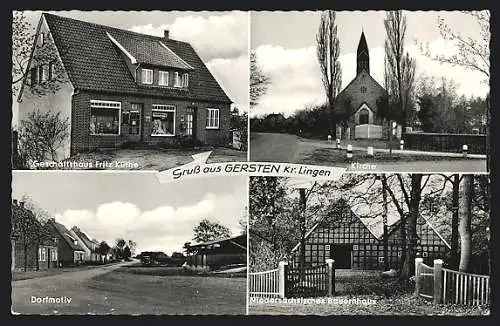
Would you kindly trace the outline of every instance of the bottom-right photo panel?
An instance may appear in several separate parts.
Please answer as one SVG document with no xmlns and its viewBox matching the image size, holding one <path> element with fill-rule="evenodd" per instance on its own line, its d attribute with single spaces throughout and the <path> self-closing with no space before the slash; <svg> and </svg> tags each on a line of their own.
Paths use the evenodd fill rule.
<svg viewBox="0 0 500 326">
<path fill-rule="evenodd" d="M 338 315 L 489 315 L 491 298 L 490 283 L 491 259 L 490 234 L 490 179 L 488 174 L 344 174 L 339 180 L 323 182 L 302 179 L 271 177 L 250 177 L 248 307 L 249 314 Z"/>
</svg>

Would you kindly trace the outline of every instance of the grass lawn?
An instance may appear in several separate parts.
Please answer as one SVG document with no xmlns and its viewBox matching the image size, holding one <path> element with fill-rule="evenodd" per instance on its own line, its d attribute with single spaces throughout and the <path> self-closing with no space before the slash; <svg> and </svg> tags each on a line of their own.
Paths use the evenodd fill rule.
<svg viewBox="0 0 500 326">
<path fill-rule="evenodd" d="M 393 153 L 392 155 L 384 152 L 375 152 L 373 157 L 369 157 L 365 151 L 353 151 L 353 155 L 352 159 L 348 159 L 346 155 L 347 154 L 346 150 L 341 150 L 325 148 L 314 149 L 311 153 L 307 153 L 301 157 L 300 164 L 325 165 L 333 165 L 331 164 L 349 166 L 351 162 L 366 163 L 389 162 L 403 162 L 426 161 L 444 161 L 463 160 L 463 158 L 457 157 L 445 157 L 421 155 L 397 154 Z"/>
<path fill-rule="evenodd" d="M 86 285 L 89 289 L 106 295 L 106 304 L 112 308 L 112 313 L 139 314 L 246 314 L 246 278 L 228 278 L 174 275 L 178 271 L 172 270 L 172 275 L 165 271 L 169 268 L 158 268 L 124 267 L 113 272 L 102 275 L 92 279 Z"/>
<path fill-rule="evenodd" d="M 336 295 L 331 298 L 318 298 L 313 302 L 307 304 L 294 302 L 280 303 L 249 303 L 249 314 L 274 314 L 305 315 L 309 314 L 320 315 L 489 315 L 489 307 L 468 307 L 456 305 L 435 305 L 424 299 L 413 296 L 414 285 L 409 282 L 403 282 L 396 279 L 383 279 L 377 274 L 367 275 L 359 274 L 338 276 L 335 281 L 336 287 Z"/>
<path fill-rule="evenodd" d="M 205 147 L 197 149 L 164 149 L 158 148 L 138 149 L 121 149 L 97 150 L 92 152 L 80 153 L 66 160 L 66 161 L 85 162 L 105 161 L 112 162 L 124 162 L 137 163 L 139 170 L 155 170 L 162 171 L 188 163 L 192 161 L 192 155 L 208 151 L 212 152 L 206 163 L 213 163 L 239 161 L 247 161 L 247 152 L 225 147 Z M 122 169 L 129 170 L 135 168 L 123 167 L 109 167 L 109 169 Z"/>
</svg>

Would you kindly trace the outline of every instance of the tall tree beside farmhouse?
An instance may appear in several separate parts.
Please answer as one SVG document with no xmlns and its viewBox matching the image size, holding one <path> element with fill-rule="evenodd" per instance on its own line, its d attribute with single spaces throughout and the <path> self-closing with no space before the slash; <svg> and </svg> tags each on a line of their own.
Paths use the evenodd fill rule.
<svg viewBox="0 0 500 326">
<path fill-rule="evenodd" d="M 250 54 L 250 106 L 253 107 L 257 105 L 259 100 L 267 91 L 271 83 L 271 79 L 266 75 L 264 73 L 258 63 L 256 51 L 251 51 Z"/>
<path fill-rule="evenodd" d="M 335 20 L 337 14 L 332 10 L 328 10 L 322 13 L 320 23 L 316 37 L 317 57 L 322 75 L 322 80 L 331 116 L 330 127 L 330 135 L 335 134 L 335 127 L 338 122 L 335 115 L 334 102 L 341 88 L 342 76 L 340 61 L 338 60 L 340 52 L 339 41 L 337 34 L 337 28 Z"/>
<path fill-rule="evenodd" d="M 459 263 L 459 258 L 458 254 L 459 250 L 459 236 L 458 232 L 459 220 L 459 196 L 460 178 L 459 174 L 455 174 L 451 177 L 452 189 L 452 210 L 451 233 L 451 242 L 450 265 L 453 269 L 457 270 Z"/>
<path fill-rule="evenodd" d="M 458 207 L 459 223 L 460 245 L 460 258 L 459 271 L 464 272 L 468 272 L 471 267 L 472 243 L 472 233 L 471 226 L 472 208 L 473 192 L 474 186 L 473 179 L 473 175 L 469 174 L 463 174 L 460 186 L 460 198 Z"/>
<path fill-rule="evenodd" d="M 221 238 L 225 238 L 231 236 L 231 232 L 229 228 L 217 222 L 212 222 L 207 219 L 203 219 L 198 225 L 193 228 L 194 235 L 193 240 L 200 242 L 204 242 L 216 240 Z"/>
<path fill-rule="evenodd" d="M 406 32 L 406 19 L 401 10 L 396 11 L 389 11 L 384 22 L 386 33 L 385 47 L 386 83 L 387 90 L 389 93 L 389 103 L 399 108 L 398 120 L 400 121 L 404 134 L 407 123 L 408 106 L 414 81 L 415 69 L 415 61 L 408 54 L 404 52 L 404 40 Z"/>
<path fill-rule="evenodd" d="M 385 174 L 382 174 L 380 178 L 381 180 L 382 186 L 383 208 L 383 216 L 382 214 L 383 222 L 383 248 L 384 264 L 384 268 L 386 271 L 389 269 L 388 246 L 388 223 L 387 219 L 388 209 L 387 186 L 388 188 L 387 182 L 387 178 Z"/>
</svg>

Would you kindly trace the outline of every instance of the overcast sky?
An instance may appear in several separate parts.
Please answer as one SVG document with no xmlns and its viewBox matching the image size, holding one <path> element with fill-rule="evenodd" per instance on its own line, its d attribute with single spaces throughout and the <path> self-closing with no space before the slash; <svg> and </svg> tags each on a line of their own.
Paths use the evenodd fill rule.
<svg viewBox="0 0 500 326">
<path fill-rule="evenodd" d="M 79 172 L 46 171 L 40 172 L 25 172 L 13 171 L 12 199 L 20 199 L 24 195 L 28 195 L 38 207 L 48 212 L 68 228 L 78 226 L 90 236 L 100 241 L 104 240 L 111 244 L 119 237 L 137 241 L 137 252 L 152 250 L 163 251 L 170 255 L 174 251 L 181 251 L 184 243 L 193 239 L 193 227 L 204 218 L 218 222 L 230 228 L 234 235 L 240 234 L 242 229 L 239 224 L 239 219 L 245 216 L 245 208 L 247 204 L 247 179 L 243 177 L 213 177 L 163 184 L 158 183 L 155 173 Z"/>
<path fill-rule="evenodd" d="M 252 115 L 275 112 L 290 114 L 308 104 L 319 104 L 325 102 L 325 97 L 319 67 L 316 56 L 316 35 L 320 19 L 320 12 L 307 11 L 309 12 L 251 12 L 251 48 L 256 50 L 258 59 L 262 69 L 271 79 L 272 83 L 267 94 L 262 97 L 258 106 L 252 109 Z M 416 59 L 416 77 L 424 73 L 429 76 L 450 78 L 459 83 L 458 94 L 471 95 L 484 97 L 489 90 L 489 86 L 480 82 L 485 78 L 480 73 L 438 63 L 420 54 L 415 39 L 424 44 L 428 42 L 431 50 L 438 54 L 455 54 L 454 45 L 442 39 L 437 26 L 438 17 L 442 16 L 453 30 L 476 40 L 479 36 L 479 25 L 466 14 L 460 12 L 430 11 L 405 12 L 407 19 L 407 27 L 405 43 L 406 50 Z M 384 51 L 383 46 L 386 35 L 383 21 L 387 12 L 381 11 L 342 11 L 337 13 L 338 33 L 341 53 L 340 58 L 342 69 L 342 89 L 355 77 L 356 65 L 356 51 L 362 30 L 365 34 L 370 51 L 370 74 L 383 86 Z"/>
<path fill-rule="evenodd" d="M 174 11 L 170 12 L 152 11 L 48 11 L 54 14 L 67 17 L 152 35 L 163 36 L 164 30 L 169 29 L 171 38 L 191 43 L 214 76 L 219 82 L 230 98 L 239 109 L 246 111 L 248 107 L 248 62 L 249 24 L 248 13 L 235 11 L 229 12 L 188 12 Z M 25 11 L 25 15 L 31 24 L 35 28 L 41 16 L 42 11 Z"/>
</svg>

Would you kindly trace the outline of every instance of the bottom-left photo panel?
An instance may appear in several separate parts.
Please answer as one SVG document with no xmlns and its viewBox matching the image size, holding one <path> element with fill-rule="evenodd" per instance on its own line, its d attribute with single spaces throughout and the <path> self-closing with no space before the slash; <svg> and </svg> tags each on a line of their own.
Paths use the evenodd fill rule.
<svg viewBox="0 0 500 326">
<path fill-rule="evenodd" d="M 168 183 L 160 183 L 155 173 L 144 172 L 62 171 L 31 172 L 27 171 L 12 171 L 11 251 L 12 299 L 11 309 L 13 314 L 57 315 L 62 314 L 146 314 L 150 315 L 187 314 L 205 315 L 222 314 L 247 314 L 247 223 L 248 177 L 216 177 L 193 179 Z"/>
</svg>

